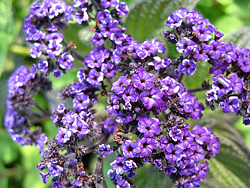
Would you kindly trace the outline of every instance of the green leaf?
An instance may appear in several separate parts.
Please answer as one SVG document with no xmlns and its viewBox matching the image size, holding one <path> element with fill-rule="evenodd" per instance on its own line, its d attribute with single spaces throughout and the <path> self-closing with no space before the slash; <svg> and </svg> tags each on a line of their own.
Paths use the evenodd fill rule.
<svg viewBox="0 0 250 188">
<path fill-rule="evenodd" d="M 205 185 L 212 188 L 230 188 L 234 187 L 241 188 L 249 187 L 250 183 L 250 152 L 244 141 L 242 137 L 233 127 L 226 123 L 220 122 L 222 121 L 218 121 L 213 129 L 213 133 L 219 137 L 221 144 L 221 148 L 219 152 L 216 157 L 209 160 L 209 171 L 207 176 L 204 182 L 204 186 Z"/>
<path fill-rule="evenodd" d="M 168 0 L 156 0 L 158 1 L 150 0 L 142 0 L 138 1 L 130 5 L 130 12 L 126 20 L 124 25 L 127 29 L 127 33 L 131 34 L 135 40 L 142 42 L 147 39 L 151 39 L 158 35 L 163 36 L 162 31 L 167 28 L 165 24 L 169 15 L 174 11 L 182 7 L 186 7 L 184 8 L 190 9 L 194 8 L 198 2 L 198 0 L 174 0 L 176 1 Z"/>
<path fill-rule="evenodd" d="M 194 75 L 186 76 L 184 74 L 183 80 L 184 86 L 187 87 L 188 90 L 191 89 L 201 88 L 203 81 L 207 81 L 211 80 L 211 76 L 209 73 L 209 68 L 210 68 L 209 64 L 201 61 L 198 61 L 197 64 L 197 69 Z M 204 102 L 206 95 L 205 93 L 208 91 L 202 91 L 195 93 L 195 94 L 197 98 L 200 102 Z"/>
<path fill-rule="evenodd" d="M 250 40 L 250 27 L 245 27 L 243 28 L 238 30 L 232 33 L 227 35 L 228 36 L 223 37 L 223 41 L 228 42 L 230 42 L 240 47 L 249 49 L 250 47 L 249 38 Z"/>
<path fill-rule="evenodd" d="M 3 0 L 1 1 L 0 2 L 0 76 L 1 76 L 7 57 L 8 48 L 14 38 L 14 25 L 12 11 L 12 1 L 7 0 Z"/>
<path fill-rule="evenodd" d="M 156 167 L 155 167 L 150 164 L 145 164 L 143 167 L 136 170 L 137 174 L 137 176 L 133 178 L 133 181 L 136 187 L 150 188 L 154 187 L 155 188 L 171 188 L 173 185 L 173 183 L 171 179 L 165 173 L 161 172 L 158 171 Z"/>
</svg>

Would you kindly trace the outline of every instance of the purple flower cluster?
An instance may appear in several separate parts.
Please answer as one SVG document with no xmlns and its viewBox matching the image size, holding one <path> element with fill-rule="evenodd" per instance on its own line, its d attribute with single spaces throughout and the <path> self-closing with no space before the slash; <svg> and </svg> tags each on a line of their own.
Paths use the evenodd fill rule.
<svg viewBox="0 0 250 188">
<path fill-rule="evenodd" d="M 33 94 L 34 96 L 40 90 L 44 92 L 51 90 L 51 84 L 48 79 L 44 78 L 42 74 L 39 75 L 37 72 L 37 67 L 34 65 L 30 71 L 28 67 L 23 66 L 19 67 L 11 76 L 8 81 L 8 90 L 9 94 L 6 102 L 7 108 L 4 121 L 4 124 L 12 139 L 21 145 L 31 145 L 35 144 L 38 148 L 42 149 L 44 145 L 47 141 L 47 137 L 41 132 L 41 128 L 38 127 L 33 131 L 30 130 L 31 125 L 33 124 L 31 119 L 30 114 L 33 114 L 35 119 L 38 120 L 42 117 L 47 115 L 49 115 L 38 106 L 33 98 Z M 42 113 L 36 114 L 30 107 L 36 107 Z"/>
<path fill-rule="evenodd" d="M 208 88 L 210 89 L 207 93 L 206 103 L 213 110 L 216 103 L 223 109 L 223 112 L 228 113 L 232 112 L 243 115 L 243 124 L 250 124 L 249 105 L 249 84 L 248 82 L 249 78 L 248 73 L 250 70 L 250 62 L 249 58 L 250 50 L 239 47 L 230 43 L 225 43 L 219 39 L 224 35 L 218 31 L 215 26 L 211 24 L 208 20 L 203 18 L 197 11 L 187 11 L 184 7 L 170 14 L 166 25 L 176 30 L 174 32 L 164 31 L 164 34 L 168 41 L 177 46 L 176 50 L 180 53 L 184 53 L 184 59 L 181 59 L 178 69 L 185 75 L 192 75 L 196 69 L 196 62 L 201 61 L 208 62 L 211 66 L 209 74 L 213 74 L 213 84 Z"/>
<path fill-rule="evenodd" d="M 182 7 L 170 15 L 166 24 L 174 31 L 163 31 L 164 35 L 170 44 L 176 45 L 176 49 L 181 55 L 176 59 L 162 58 L 166 50 L 164 45 L 156 39 L 148 40 L 140 43 L 132 38 L 123 26 L 122 17 L 128 14 L 128 8 L 126 4 L 117 0 L 102 0 L 98 1 L 74 0 L 71 6 L 60 0 L 46 0 L 32 3 L 29 17 L 25 19 L 24 30 L 27 34 L 26 41 L 33 44 L 30 55 L 34 58 L 44 57 L 30 70 L 26 67 L 22 66 L 11 76 L 8 83 L 9 95 L 7 102 L 7 110 L 4 123 L 12 138 L 21 145 L 34 144 L 40 149 L 41 161 L 37 166 L 43 183 L 47 184 L 49 176 L 53 176 L 52 187 L 100 187 L 105 184 L 101 161 L 112 153 L 116 153 L 116 159 L 110 164 L 113 169 L 108 170 L 108 175 L 116 187 L 135 187 L 131 179 L 136 176 L 136 169 L 141 167 L 146 163 L 151 163 L 160 172 L 165 173 L 180 187 L 198 187 L 208 173 L 208 161 L 211 156 L 215 157 L 220 148 L 220 141 L 209 128 L 198 125 L 191 129 L 185 120 L 202 118 L 203 104 L 197 100 L 195 95 L 185 87 L 182 81 L 183 77 L 195 74 L 198 63 L 209 63 L 213 83 L 201 89 L 208 90 L 206 94 L 206 103 L 213 111 L 215 103 L 226 113 L 234 112 L 243 116 L 245 124 L 250 124 L 250 85 L 249 76 L 250 66 L 249 59 L 250 51 L 219 40 L 223 35 L 211 23 L 195 10 L 188 11 Z M 52 71 L 55 78 L 60 77 L 74 66 L 76 58 L 83 63 L 76 73 L 77 81 L 73 82 L 59 92 L 59 97 L 72 103 L 71 108 L 62 103 L 49 113 L 42 109 L 33 99 L 33 95 L 39 91 L 46 92 L 52 88 L 47 78 Z M 93 35 L 90 40 L 95 48 L 87 55 L 83 57 L 75 51 L 74 41 L 67 43 L 61 30 L 66 28 L 69 20 L 83 27 L 88 26 L 90 20 L 96 24 L 91 28 Z M 30 126 L 38 122 L 45 117 L 49 117 L 58 129 L 56 137 L 49 141 L 39 127 L 30 132 Z M 97 157 L 96 166 L 93 173 L 85 173 L 84 164 L 84 156 L 90 153 L 95 153 Z M 95 114 L 99 109 L 97 105 L 101 101 L 101 97 L 107 97 L 106 113 L 105 117 L 99 117 Z M 30 110 L 34 106 L 38 109 L 39 113 Z M 115 142 L 109 144 L 110 139 Z"/>
</svg>

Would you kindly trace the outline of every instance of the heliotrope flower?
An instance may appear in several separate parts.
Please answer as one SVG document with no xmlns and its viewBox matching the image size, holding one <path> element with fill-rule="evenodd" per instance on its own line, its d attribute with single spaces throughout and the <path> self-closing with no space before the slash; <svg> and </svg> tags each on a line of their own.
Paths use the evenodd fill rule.
<svg viewBox="0 0 250 188">
<path fill-rule="evenodd" d="M 184 73 L 184 74 L 188 76 L 189 75 L 193 75 L 195 73 L 197 64 L 193 59 L 189 60 L 190 59 L 185 59 L 179 64 L 179 68 L 178 69 Z"/>
<path fill-rule="evenodd" d="M 67 129 L 63 128 L 59 128 L 58 130 L 57 137 L 56 135 L 55 140 L 57 140 L 59 144 L 63 145 L 65 143 L 70 140 L 71 135 L 71 131 Z"/>
<path fill-rule="evenodd" d="M 139 120 L 138 124 L 138 128 L 137 129 L 142 133 L 144 133 L 144 136 L 147 137 L 153 137 L 154 134 L 158 135 L 161 129 L 159 125 L 160 125 L 160 120 L 156 118 L 152 118 L 142 117 Z"/>
</svg>

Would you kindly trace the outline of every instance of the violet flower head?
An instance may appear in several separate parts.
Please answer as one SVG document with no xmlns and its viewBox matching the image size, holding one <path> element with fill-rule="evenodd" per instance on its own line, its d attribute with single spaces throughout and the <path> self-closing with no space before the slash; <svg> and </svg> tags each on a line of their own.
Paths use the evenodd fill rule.
<svg viewBox="0 0 250 188">
<path fill-rule="evenodd" d="M 117 124 L 114 120 L 113 118 L 106 118 L 108 119 L 104 120 L 104 128 L 106 132 L 106 133 L 111 134 L 115 132 L 117 125 Z"/>
<path fill-rule="evenodd" d="M 129 8 L 128 7 L 126 4 L 127 3 L 121 2 L 116 6 L 116 10 L 118 11 L 119 16 L 124 16 L 128 15 Z"/>
<path fill-rule="evenodd" d="M 183 21 L 182 15 L 178 13 L 173 13 L 169 15 L 168 20 L 166 23 L 167 26 L 173 29 L 177 29 L 175 28 L 180 27 Z"/>
<path fill-rule="evenodd" d="M 137 129 L 142 133 L 144 133 L 144 136 L 147 137 L 153 137 L 154 134 L 158 135 L 161 130 L 160 125 L 159 127 L 160 123 L 160 120 L 156 118 L 153 118 L 141 117 L 139 120 L 138 126 L 139 125 Z"/>
<path fill-rule="evenodd" d="M 67 129 L 63 128 L 59 128 L 58 130 L 57 137 L 56 135 L 55 140 L 57 140 L 60 145 L 62 145 L 68 141 L 70 140 L 71 135 L 71 131 Z"/>
<path fill-rule="evenodd" d="M 59 64 L 59 66 L 63 69 L 69 69 L 74 66 L 74 58 L 71 56 L 73 55 L 71 55 L 66 52 L 65 52 L 59 56 L 57 60 Z"/>
<path fill-rule="evenodd" d="M 31 47 L 30 55 L 32 58 L 36 58 L 40 57 L 41 53 L 42 55 L 43 44 L 39 43 L 34 43 L 32 49 Z"/>
<path fill-rule="evenodd" d="M 179 64 L 179 68 L 178 69 L 184 73 L 184 74 L 188 76 L 189 75 L 193 75 L 195 73 L 197 64 L 194 60 L 190 59 L 192 60 L 185 59 Z"/>
<path fill-rule="evenodd" d="M 147 90 L 151 89 L 152 88 L 154 84 L 155 76 L 152 74 L 145 72 L 147 71 L 143 69 L 139 69 L 138 72 L 138 74 L 136 74 L 132 77 L 131 81 L 134 81 L 134 87 L 135 87 L 141 90 L 144 88 Z"/>
<path fill-rule="evenodd" d="M 138 157 L 141 151 L 140 150 L 140 144 L 137 140 L 135 141 L 136 140 L 131 141 L 129 140 L 125 140 L 127 141 L 123 142 L 121 148 L 123 152 L 123 155 L 127 158 L 133 158 Z"/>
<path fill-rule="evenodd" d="M 151 138 L 149 138 L 143 137 L 140 141 L 138 138 L 138 142 L 140 142 L 140 157 L 150 156 L 152 153 L 152 151 L 158 147 L 158 143 L 155 139 Z"/>
<path fill-rule="evenodd" d="M 99 145 L 99 149 L 98 153 L 101 155 L 102 155 L 103 158 L 105 158 L 113 152 L 113 151 L 110 145 L 105 143 L 101 145 Z"/>
<path fill-rule="evenodd" d="M 85 137 L 83 136 L 89 133 L 89 125 L 83 120 L 77 117 L 76 116 L 75 120 L 70 128 L 70 130 L 80 138 L 81 138 Z"/>
</svg>

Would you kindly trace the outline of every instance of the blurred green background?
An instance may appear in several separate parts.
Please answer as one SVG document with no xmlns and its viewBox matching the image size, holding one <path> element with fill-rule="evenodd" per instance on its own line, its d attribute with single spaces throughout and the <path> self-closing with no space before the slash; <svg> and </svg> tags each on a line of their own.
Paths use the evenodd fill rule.
<svg viewBox="0 0 250 188">
<path fill-rule="evenodd" d="M 25 43 L 25 33 L 22 31 L 23 19 L 29 15 L 29 6 L 32 0 L 0 0 L 0 108 L 0 188 L 28 188 L 30 187 L 35 188 L 52 187 L 49 182 L 46 186 L 41 182 L 38 169 L 36 169 L 36 165 L 40 160 L 39 150 L 31 146 L 22 147 L 12 141 L 3 126 L 3 121 L 5 109 L 5 100 L 7 96 L 7 90 L 6 83 L 11 73 L 21 65 L 25 65 L 29 66 L 38 61 L 29 56 L 30 48 L 30 44 Z M 179 0 L 139 1 L 132 0 L 126 1 L 131 8 L 131 13 L 126 19 L 125 24 L 128 33 L 132 34 L 135 39 L 143 42 L 146 38 L 151 39 L 155 37 L 165 44 L 162 34 L 162 29 L 167 29 L 165 25 L 168 15 L 179 7 L 184 6 L 190 9 L 194 7 L 206 18 L 217 27 L 219 31 L 225 33 L 225 39 L 243 47 L 249 48 L 248 39 L 249 41 L 250 11 L 250 2 L 247 0 L 205 0 L 197 1 Z M 236 182 L 237 187 L 242 187 L 250 185 L 246 177 L 239 177 L 249 169 L 250 126 L 246 126 L 242 125 L 242 118 L 238 118 L 234 115 L 222 115 L 219 111 L 216 116 L 210 112 L 206 114 L 208 118 L 216 118 L 224 125 L 213 129 L 220 134 L 223 145 L 226 149 L 222 151 L 216 160 L 211 161 L 211 174 L 209 174 L 208 179 L 202 187 L 235 187 L 229 182 Z M 138 187 L 173 187 L 164 174 L 156 173 L 154 168 L 148 167 L 144 167 L 143 169 L 139 169 L 137 178 L 135 178 L 135 182 Z M 76 42 L 78 52 L 84 56 L 90 52 L 92 46 L 88 41 L 92 35 L 88 30 L 79 27 L 75 25 L 71 25 L 64 33 L 67 41 L 72 40 Z M 200 86 L 199 80 L 208 77 L 208 67 L 202 63 L 199 68 L 202 70 L 192 78 L 186 78 L 185 82 L 189 88 L 194 88 Z M 75 79 L 75 74 L 78 67 L 82 66 L 81 62 L 77 62 L 76 67 L 72 73 L 65 75 L 60 79 L 56 80 L 53 85 L 56 89 L 61 87 Z M 48 119 L 44 124 L 44 129 L 51 138 L 57 133 Z M 176 53 L 174 47 L 168 46 L 167 57 L 175 57 Z M 109 163 L 113 160 L 112 155 L 105 160 L 104 167 L 105 172 L 110 168 Z M 52 96 L 45 96 L 38 94 L 36 97 L 38 101 Z M 105 114 L 104 110 L 105 104 L 99 105 L 100 114 Z M 230 151 L 237 151 L 231 158 L 227 158 L 227 152 L 234 153 Z M 221 172 L 223 175 L 219 181 L 212 180 L 220 177 Z M 240 156 L 242 151 L 244 155 L 245 161 Z M 204 99 L 204 96 L 198 95 L 200 100 Z M 45 101 L 44 105 L 45 109 L 48 105 Z M 229 121 L 230 128 L 225 122 Z M 226 177 L 228 182 L 223 182 Z M 240 171 L 236 168 L 240 165 Z M 109 187 L 112 187 L 109 181 Z M 215 165 L 218 169 L 214 169 Z M 146 170 L 149 174 L 145 174 Z"/>
</svg>

